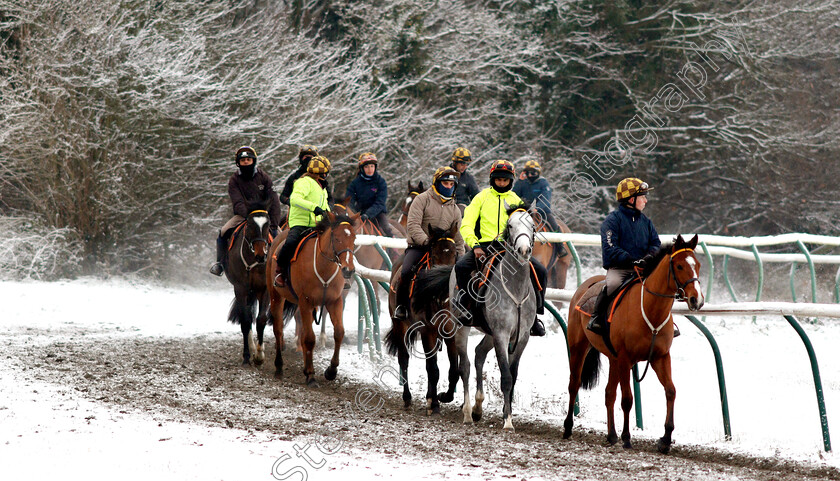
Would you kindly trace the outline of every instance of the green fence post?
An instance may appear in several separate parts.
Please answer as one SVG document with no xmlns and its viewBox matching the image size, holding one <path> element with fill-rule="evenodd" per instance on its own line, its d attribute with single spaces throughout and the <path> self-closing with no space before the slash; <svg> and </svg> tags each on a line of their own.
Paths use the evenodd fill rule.
<svg viewBox="0 0 840 481">
<path fill-rule="evenodd" d="M 354 274 L 354 279 L 357 283 L 359 304 L 359 313 L 357 346 L 359 354 L 363 354 L 363 343 L 365 335 L 365 323 L 370 326 L 370 313 L 368 312 L 367 301 L 367 296 L 366 289 L 362 281 L 362 279 L 358 274 Z"/>
<path fill-rule="evenodd" d="M 840 268 L 838 268 L 838 270 L 835 276 L 834 297 L 835 304 L 836 303 L 840 303 Z"/>
<path fill-rule="evenodd" d="M 725 282 L 732 298 L 734 302 L 739 302 L 737 298 L 732 285 L 728 276 L 728 262 L 729 256 L 726 254 L 724 254 L 723 259 L 723 271 Z"/>
<path fill-rule="evenodd" d="M 815 272 L 815 267 L 810 253 L 807 248 L 801 240 L 797 240 L 797 245 L 806 257 L 809 267 L 810 273 L 811 289 L 812 299 L 812 303 L 817 303 L 816 283 Z"/>
<path fill-rule="evenodd" d="M 728 397 L 726 387 L 723 367 L 720 352 L 716 341 L 710 331 L 695 316 L 687 315 L 686 318 L 690 320 L 704 335 L 707 339 L 712 349 L 714 355 L 717 372 L 724 428 L 725 438 L 728 442 L 732 436 L 731 431 L 730 418 L 728 404 Z"/>
<path fill-rule="evenodd" d="M 795 281 L 795 273 L 797 265 L 797 262 L 793 261 L 791 266 L 790 275 L 790 285 L 792 296 L 792 302 L 797 302 L 796 298 Z"/>
<path fill-rule="evenodd" d="M 639 429 L 644 429 L 643 424 L 642 408 L 640 387 L 639 382 L 636 380 L 639 379 L 638 364 L 634 364 L 632 369 L 634 375 L 633 379 L 634 383 L 635 411 L 636 417 L 636 424 Z"/>
<path fill-rule="evenodd" d="M 580 286 L 583 280 L 582 277 L 582 269 L 581 264 L 578 253 L 577 253 L 576 249 L 571 241 L 567 241 L 567 245 L 575 263 L 576 269 L 577 285 Z"/>
<path fill-rule="evenodd" d="M 752 250 L 758 266 L 759 271 L 759 275 L 758 286 L 756 296 L 756 302 L 759 302 L 761 297 L 764 281 L 764 272 L 763 263 L 756 245 L 754 243 L 752 246 Z M 752 323 L 755 324 L 756 322 L 757 316 L 753 316 Z"/>
<path fill-rule="evenodd" d="M 710 299 L 713 285 L 714 273 L 714 264 L 712 256 L 705 242 L 701 241 L 700 244 L 704 251 L 707 261 L 709 265 L 709 274 L 705 296 L 706 299 Z M 705 321 L 705 316 L 702 317 L 703 321 Z"/>
<path fill-rule="evenodd" d="M 375 243 L 374 246 L 375 247 L 386 264 L 388 270 L 391 270 L 393 266 L 392 267 L 392 262 L 390 258 L 384 249 L 377 243 Z"/>
<path fill-rule="evenodd" d="M 831 452 L 829 429 L 825 404 L 823 394 L 823 389 L 816 356 L 812 345 L 809 338 L 796 319 L 789 314 L 784 316 L 797 332 L 805 345 L 811 365 L 814 381 L 823 436 L 824 447 L 827 452 Z"/>
<path fill-rule="evenodd" d="M 544 305 L 546 309 L 548 309 L 560 326 L 564 334 L 564 337 L 566 341 L 567 351 L 567 357 L 570 357 L 570 353 L 568 350 L 568 335 L 567 326 L 561 315 L 550 301 L 544 301 Z M 576 398 L 574 408 L 574 415 L 579 415 L 580 412 L 578 400 Z"/>
</svg>

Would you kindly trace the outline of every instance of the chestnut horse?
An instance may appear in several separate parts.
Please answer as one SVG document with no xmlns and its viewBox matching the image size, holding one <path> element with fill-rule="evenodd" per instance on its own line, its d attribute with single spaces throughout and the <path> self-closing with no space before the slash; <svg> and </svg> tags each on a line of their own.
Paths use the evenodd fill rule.
<svg viewBox="0 0 840 481">
<path fill-rule="evenodd" d="M 283 335 L 284 320 L 292 317 L 299 305 L 301 318 L 301 335 L 299 339 L 304 356 L 304 373 L 308 386 L 318 386 L 314 376 L 313 351 L 315 344 L 315 335 L 312 324 L 315 320 L 316 309 L 322 306 L 326 307 L 333 325 L 335 342 L 334 353 L 329 366 L 323 374 L 327 380 L 335 379 L 339 362 L 339 351 L 344 338 L 343 315 L 345 286 L 355 271 L 353 256 L 355 237 L 354 226 L 358 223 L 359 215 L 351 217 L 335 214 L 328 211 L 314 229 L 314 234 L 301 240 L 295 260 L 290 267 L 289 281 L 283 289 L 273 285 L 277 250 L 280 244 L 273 246 L 266 270 L 266 282 L 269 287 L 274 332 L 276 340 L 275 377 L 282 376 L 284 340 Z"/>
<path fill-rule="evenodd" d="M 532 256 L 541 262 L 546 269 L 547 273 L 548 287 L 564 289 L 567 281 L 567 273 L 572 261 L 569 244 L 564 242 L 560 244 L 541 241 L 540 233 L 547 232 L 551 232 L 549 224 L 544 221 L 538 212 L 535 216 L 538 223 L 533 253 Z M 566 224 L 558 220 L 557 222 L 561 233 L 570 233 L 571 231 Z"/>
<path fill-rule="evenodd" d="M 613 410 L 616 398 L 617 385 L 621 384 L 621 406 L 624 413 L 624 423 L 621 437 L 625 448 L 630 448 L 629 418 L 633 400 L 630 379 L 632 365 L 646 360 L 657 375 L 665 391 L 667 409 L 664 436 L 658 440 L 657 448 L 662 453 L 668 453 L 672 442 L 671 435 L 674 428 L 673 410 L 676 391 L 672 380 L 670 350 L 674 332 L 671 311 L 675 299 L 685 301 L 691 310 L 696 311 L 704 305 L 704 296 L 699 282 L 700 264 L 694 252 L 698 239 L 697 234 L 687 243 L 679 234 L 673 244 L 662 246 L 640 274 L 641 281 L 630 284 L 616 306 L 611 304 L 610 315 L 609 339 L 618 356 L 613 356 L 608 349 L 602 336 L 586 329 L 590 316 L 579 307 L 581 299 L 585 297 L 584 303 L 600 291 L 602 276 L 595 276 L 585 281 L 576 291 L 570 303 L 568 330 L 568 346 L 570 358 L 569 406 L 564 425 L 564 440 L 572 434 L 574 405 L 579 388 L 589 389 L 597 383 L 600 365 L 600 352 L 609 358 L 609 375 L 606 393 L 608 435 L 607 442 L 614 444 L 618 441 Z"/>
<path fill-rule="evenodd" d="M 396 306 L 396 297 L 402 264 L 402 257 L 393 264 L 391 279 L 391 289 L 389 293 L 389 310 L 392 317 L 392 327 L 386 335 L 384 341 L 389 353 L 398 357 L 401 379 L 404 383 L 403 399 L 406 410 L 410 407 L 412 398 L 407 380 L 407 373 L 410 356 L 414 355 L 426 361 L 427 378 L 428 384 L 426 398 L 427 414 L 440 414 L 440 402 L 452 402 L 459 377 L 457 353 L 452 335 L 445 336 L 445 327 L 440 325 L 440 317 L 434 315 L 445 307 L 444 303 L 435 304 L 434 299 L 418 294 L 418 289 L 411 289 L 409 317 L 402 321 L 394 320 L 393 316 Z M 457 257 L 456 246 L 454 239 L 458 229 L 457 225 L 447 231 L 429 226 L 430 240 L 428 252 L 420 262 L 418 272 L 436 266 L 454 266 Z M 439 375 L 437 353 L 441 345 L 441 336 L 446 346 L 449 360 L 449 387 L 446 393 L 438 395 L 437 390 Z M 414 352 L 413 346 L 419 334 L 423 347 L 423 353 Z"/>
<path fill-rule="evenodd" d="M 240 325 L 243 336 L 243 365 L 250 365 L 252 350 L 254 355 L 253 363 L 260 366 L 264 360 L 263 337 L 266 324 L 269 301 L 265 280 L 265 263 L 270 241 L 270 221 L 267 209 L 269 200 L 258 203 L 249 205 L 249 214 L 246 220 L 236 228 L 233 234 L 224 270 L 225 276 L 233 286 L 235 295 L 228 317 L 229 321 Z M 254 318 L 253 311 L 258 301 L 259 307 L 256 323 L 257 341 L 255 345 L 251 329 Z"/>
</svg>

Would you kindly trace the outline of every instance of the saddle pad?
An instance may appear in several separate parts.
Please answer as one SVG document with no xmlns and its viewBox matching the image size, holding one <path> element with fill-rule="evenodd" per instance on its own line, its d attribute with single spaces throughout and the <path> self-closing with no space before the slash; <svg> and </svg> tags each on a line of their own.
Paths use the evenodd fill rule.
<svg viewBox="0 0 840 481">
<path fill-rule="evenodd" d="M 304 244 L 311 238 L 316 235 L 316 231 L 312 230 L 301 238 L 296 248 L 293 256 L 290 262 L 291 263 L 295 262 L 300 251 Z"/>
<path fill-rule="evenodd" d="M 246 225 L 247 221 L 243 221 L 236 225 L 231 235 L 230 236 L 230 240 L 228 248 L 228 252 L 232 249 L 237 237 L 244 226 Z"/>
<path fill-rule="evenodd" d="M 579 311 L 591 317 L 594 312 L 597 298 L 605 282 L 602 280 L 592 285 L 578 301 L 578 303 L 575 308 Z"/>
</svg>

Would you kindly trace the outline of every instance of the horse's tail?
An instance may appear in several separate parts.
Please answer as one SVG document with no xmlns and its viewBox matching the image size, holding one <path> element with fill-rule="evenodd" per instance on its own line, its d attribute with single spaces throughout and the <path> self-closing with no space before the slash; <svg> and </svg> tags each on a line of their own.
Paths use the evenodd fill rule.
<svg viewBox="0 0 840 481">
<path fill-rule="evenodd" d="M 249 309 L 252 314 L 255 307 L 256 300 L 250 297 L 246 300 L 247 304 L 244 306 L 242 306 L 238 303 L 236 298 L 232 299 L 230 310 L 229 309 L 228 321 L 235 324 L 241 324 L 244 320 L 242 316 L 243 309 Z M 252 316 L 252 320 L 253 320 L 255 316 Z"/>
<path fill-rule="evenodd" d="M 286 299 L 284 303 L 283 316 L 284 322 L 293 319 L 298 307 L 297 304 L 293 303 Z"/>
<path fill-rule="evenodd" d="M 434 299 L 441 301 L 449 296 L 449 289 L 448 284 L 454 265 L 443 265 L 433 267 L 427 270 L 421 271 L 417 276 L 412 295 L 413 298 L 424 300 L 426 305 L 430 305 L 430 300 Z"/>
<path fill-rule="evenodd" d="M 405 333 L 405 323 L 400 322 L 398 323 L 394 323 L 384 338 L 384 342 L 388 353 L 392 356 L 398 356 L 400 345 L 405 345 L 406 349 L 407 349 L 416 342 L 419 333 L 419 329 L 412 329 Z"/>
<path fill-rule="evenodd" d="M 594 388 L 598 382 L 600 371 L 600 353 L 597 349 L 591 348 L 590 349 L 584 361 L 581 376 L 581 387 L 586 390 Z"/>
</svg>

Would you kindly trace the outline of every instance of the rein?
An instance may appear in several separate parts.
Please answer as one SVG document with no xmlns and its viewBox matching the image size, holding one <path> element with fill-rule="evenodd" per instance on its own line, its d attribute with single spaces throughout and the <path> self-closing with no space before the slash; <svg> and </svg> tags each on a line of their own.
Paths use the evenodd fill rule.
<svg viewBox="0 0 840 481">
<path fill-rule="evenodd" d="M 254 267 L 265 263 L 265 259 L 261 262 L 256 260 L 252 263 L 248 263 L 245 258 L 243 250 L 243 246 L 247 241 L 251 253 L 255 253 L 254 247 L 254 243 L 261 241 L 267 245 L 271 244 L 261 236 L 254 239 L 250 239 L 245 236 L 245 231 L 243 228 L 242 234 L 243 242 L 240 243 L 240 257 L 245 267 L 246 272 L 250 272 Z M 255 210 L 250 213 L 249 216 L 254 214 L 261 213 L 268 214 L 267 210 Z"/>
<path fill-rule="evenodd" d="M 333 250 L 333 258 L 331 258 L 318 248 L 318 244 L 320 236 L 316 236 L 313 252 L 313 270 L 316 276 L 323 286 L 323 292 L 319 316 L 316 320 L 316 325 L 320 325 L 322 319 L 323 319 L 326 294 L 329 285 L 335 278 L 341 268 L 340 259 L 340 255 L 346 252 L 353 253 L 353 249 L 344 249 L 338 252 L 335 251 L 335 241 L 333 229 L 331 227 L 330 232 L 330 244 Z M 336 264 L 335 270 L 326 282 L 317 270 L 317 253 L 319 253 L 328 261 Z M 350 225 L 347 221 L 338 225 Z"/>
<path fill-rule="evenodd" d="M 502 286 L 504 290 L 517 307 L 517 315 L 515 336 L 515 340 L 513 344 L 509 343 L 508 348 L 508 354 L 512 354 L 516 350 L 519 341 L 521 314 L 521 307 L 528 298 L 530 297 L 532 290 L 526 290 L 525 297 L 518 301 L 508 288 L 506 282 L 501 282 Z M 515 237 L 512 244 L 515 250 L 516 243 L 520 237 L 524 236 L 529 237 L 530 244 L 533 249 L 534 242 L 534 233 L 532 229 L 531 236 L 526 232 L 522 232 Z M 507 252 L 519 258 L 514 249 Z M 512 214 L 520 211 L 527 212 L 525 209 L 518 209 L 511 213 Z M 525 278 L 530 284 L 530 280 L 527 276 L 531 274 L 529 271 Z M 530 270 L 530 259 L 527 264 Z M 500 263 L 504 261 L 504 257 Z"/>
<path fill-rule="evenodd" d="M 667 323 L 671 316 L 670 311 L 663 321 L 656 328 L 650 321 L 645 311 L 644 304 L 644 295 L 645 291 L 657 296 L 665 298 L 671 298 L 675 300 L 685 300 L 685 294 L 684 288 L 691 283 L 700 280 L 696 277 L 692 278 L 683 283 L 679 282 L 674 272 L 673 263 L 673 257 L 677 254 L 684 251 L 694 252 L 692 249 L 684 248 L 670 254 L 669 261 L 669 270 L 666 288 L 670 287 L 671 279 L 672 275 L 676 286 L 676 294 L 670 295 L 657 293 L 649 290 L 645 285 L 647 279 L 642 279 L 642 287 L 640 290 L 640 307 L 643 319 L 652 332 L 652 338 L 648 355 L 645 369 L 641 377 L 635 381 L 641 382 L 645 377 L 649 367 L 652 356 L 655 343 L 656 337 L 661 330 Z"/>
</svg>

